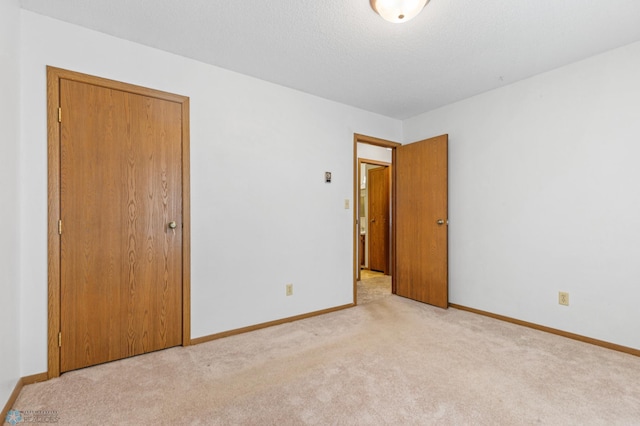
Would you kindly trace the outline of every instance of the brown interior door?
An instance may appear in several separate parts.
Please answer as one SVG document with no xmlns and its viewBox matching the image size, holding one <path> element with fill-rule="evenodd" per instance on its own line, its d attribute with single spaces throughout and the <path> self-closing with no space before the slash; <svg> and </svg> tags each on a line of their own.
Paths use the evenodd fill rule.
<svg viewBox="0 0 640 426">
<path fill-rule="evenodd" d="M 388 275 L 389 269 L 389 258 L 388 254 L 389 242 L 389 167 L 379 167 L 368 170 L 368 196 L 369 204 L 368 208 L 369 218 L 368 236 L 369 246 L 369 269 L 383 272 Z"/>
<path fill-rule="evenodd" d="M 62 116 L 61 130 L 60 189 L 61 244 L 60 267 L 60 304 L 61 339 L 60 366 L 62 372 L 182 344 L 182 208 L 181 169 L 182 117 L 179 103 L 70 80 L 60 80 L 60 97 Z"/>
<path fill-rule="evenodd" d="M 444 308 L 448 308 L 448 284 L 447 209 L 448 195 L 447 168 L 448 162 L 447 157 L 448 135 L 436 137 L 395 148 L 394 171 L 394 230 L 395 264 L 393 277 L 396 294 L 402 296 Z"/>
</svg>

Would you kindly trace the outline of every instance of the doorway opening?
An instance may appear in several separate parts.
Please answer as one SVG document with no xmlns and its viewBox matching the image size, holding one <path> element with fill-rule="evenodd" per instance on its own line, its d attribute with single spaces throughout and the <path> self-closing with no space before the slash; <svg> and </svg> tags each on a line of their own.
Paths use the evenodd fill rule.
<svg viewBox="0 0 640 426">
<path fill-rule="evenodd" d="M 392 293 L 392 221 L 391 216 L 392 196 L 392 167 L 393 149 L 401 144 L 362 135 L 354 135 L 354 200 L 358 200 L 354 204 L 354 304 L 365 303 L 375 296 Z"/>
<path fill-rule="evenodd" d="M 360 203 L 355 203 L 353 236 L 354 240 L 354 304 L 358 304 L 358 285 L 361 277 L 361 258 L 363 253 L 370 269 L 377 269 L 389 274 L 391 281 L 391 292 L 389 293 L 447 309 L 448 303 L 448 135 L 442 135 L 404 145 L 393 142 L 356 134 L 354 138 L 354 199 L 359 200 L 363 177 L 362 164 L 370 160 L 389 164 L 391 184 L 388 197 L 391 207 L 388 222 L 381 228 L 389 234 L 388 269 L 384 264 L 371 268 L 372 256 L 366 257 L 367 239 L 374 223 L 370 216 L 365 223 L 362 218 Z M 384 166 L 367 169 L 367 179 L 371 179 L 373 170 L 384 170 Z M 392 158 L 381 159 L 376 156 L 381 152 Z M 364 229 L 365 235 L 363 244 L 362 233 Z"/>
<path fill-rule="evenodd" d="M 357 287 L 358 303 L 366 303 L 391 294 L 390 255 L 391 251 L 391 172 L 391 163 L 368 159 L 359 158 L 359 201 L 358 205 L 359 239 L 358 253 L 359 265 L 359 277 Z M 390 152 L 382 151 L 382 156 L 390 156 Z"/>
</svg>

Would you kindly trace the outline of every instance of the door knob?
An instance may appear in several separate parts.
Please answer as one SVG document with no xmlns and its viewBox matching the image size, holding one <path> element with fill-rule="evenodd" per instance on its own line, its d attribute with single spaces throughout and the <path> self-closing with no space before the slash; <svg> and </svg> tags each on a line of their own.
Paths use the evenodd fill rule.
<svg viewBox="0 0 640 426">
<path fill-rule="evenodd" d="M 439 225 L 442 225 L 446 222 L 442 219 L 438 219 L 436 223 Z"/>
<path fill-rule="evenodd" d="M 175 229 L 177 226 L 176 222 L 174 221 L 170 221 L 168 225 L 170 229 Z"/>
</svg>

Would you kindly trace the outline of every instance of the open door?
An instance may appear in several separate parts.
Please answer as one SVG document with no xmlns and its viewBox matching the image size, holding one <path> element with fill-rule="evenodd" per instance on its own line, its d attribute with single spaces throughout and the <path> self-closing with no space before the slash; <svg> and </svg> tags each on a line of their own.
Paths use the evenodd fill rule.
<svg viewBox="0 0 640 426">
<path fill-rule="evenodd" d="M 394 204 L 393 219 L 394 262 L 393 287 L 397 295 L 444 308 L 448 308 L 448 178 L 448 134 L 398 147 L 394 150 Z"/>
</svg>

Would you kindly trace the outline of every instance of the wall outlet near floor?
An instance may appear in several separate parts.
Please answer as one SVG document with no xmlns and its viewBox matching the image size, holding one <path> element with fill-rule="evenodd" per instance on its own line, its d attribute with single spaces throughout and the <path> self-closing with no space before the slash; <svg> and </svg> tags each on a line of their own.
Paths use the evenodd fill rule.
<svg viewBox="0 0 640 426">
<path fill-rule="evenodd" d="M 286 296 L 292 296 L 293 294 L 293 284 L 286 284 Z"/>
<path fill-rule="evenodd" d="M 558 295 L 558 302 L 560 305 L 569 306 L 569 293 L 565 292 L 559 292 Z"/>
</svg>

